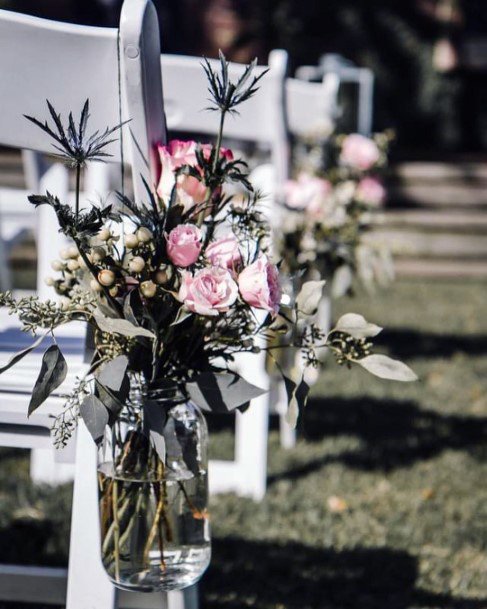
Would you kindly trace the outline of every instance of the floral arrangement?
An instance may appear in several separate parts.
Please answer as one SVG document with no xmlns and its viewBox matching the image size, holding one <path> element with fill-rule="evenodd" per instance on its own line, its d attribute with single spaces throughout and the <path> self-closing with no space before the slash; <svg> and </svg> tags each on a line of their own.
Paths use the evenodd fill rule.
<svg viewBox="0 0 487 609">
<path fill-rule="evenodd" d="M 93 334 L 93 356 L 87 371 L 66 399 L 66 407 L 53 424 L 55 446 L 64 447 L 81 417 L 103 453 L 110 449 L 112 466 L 100 470 L 102 553 L 107 570 L 115 583 L 130 586 L 137 570 L 137 586 L 183 587 L 197 580 L 209 561 L 206 521 L 203 427 L 193 409 L 182 410 L 181 404 L 190 400 L 205 411 L 226 412 L 246 408 L 250 400 L 264 392 L 236 373 L 233 363 L 239 354 L 295 347 L 302 351 L 305 366 L 318 367 L 316 350 L 328 346 L 340 364 L 356 363 L 379 377 L 407 381 L 417 378 L 405 364 L 371 352 L 371 340 L 381 329 L 357 314 L 344 315 L 330 332 L 323 332 L 312 321 L 321 297 L 324 281 L 307 281 L 294 299 L 283 304 L 280 269 L 270 258 L 268 227 L 259 208 L 259 196 L 247 179 L 247 165 L 221 146 L 225 117 L 256 92 L 259 78 L 252 78 L 252 63 L 237 83 L 229 82 L 226 61 L 221 57 L 221 74 L 214 73 L 206 63 L 213 110 L 220 112 L 221 128 L 215 145 L 176 141 L 158 147 L 162 171 L 156 189 L 147 184 L 147 200 L 144 206 L 119 193 L 117 206 L 79 208 L 79 175 L 85 162 L 104 160 L 114 129 L 88 137 L 89 102 L 85 104 L 78 125 L 70 114 L 67 128 L 49 103 L 52 125 L 27 117 L 54 139 L 56 148 L 76 170 L 77 193 L 75 210 L 50 193 L 28 197 L 34 206 L 49 205 L 58 218 L 60 230 L 71 243 L 51 265 L 58 274 L 47 280 L 60 298 L 58 302 L 29 297 L 16 300 L 11 293 L 0 294 L 0 303 L 20 318 L 25 332 L 41 333 L 29 348 L 15 355 L 0 371 L 10 368 L 49 337 L 51 343 L 43 355 L 41 369 L 33 390 L 28 413 L 35 411 L 66 379 L 67 363 L 54 335 L 57 328 L 73 320 L 86 321 Z M 291 423 L 307 400 L 308 387 L 303 379 L 286 379 Z M 188 576 L 177 584 L 170 578 L 171 565 L 181 573 L 183 560 Z M 228 193 L 228 184 L 236 184 L 245 194 L 236 198 Z M 177 539 L 190 535 L 177 552 L 172 550 Z M 277 333 L 283 338 L 278 345 L 270 341 Z M 184 547 L 192 547 L 191 560 Z"/>
<path fill-rule="evenodd" d="M 323 144 L 312 141 L 307 142 L 306 155 L 295 180 L 290 180 L 285 186 L 282 198 L 284 206 L 283 230 L 279 245 L 279 250 L 285 261 L 288 270 L 293 273 L 300 271 L 309 276 L 318 274 L 332 281 L 332 295 L 339 296 L 350 290 L 354 274 L 358 276 L 366 287 L 372 288 L 375 283 L 385 284 L 393 278 L 393 266 L 388 249 L 367 241 L 366 234 L 378 217 L 378 213 L 386 198 L 386 191 L 379 175 L 387 163 L 387 153 L 391 137 L 388 132 L 370 138 L 357 134 L 328 138 Z"/>
</svg>

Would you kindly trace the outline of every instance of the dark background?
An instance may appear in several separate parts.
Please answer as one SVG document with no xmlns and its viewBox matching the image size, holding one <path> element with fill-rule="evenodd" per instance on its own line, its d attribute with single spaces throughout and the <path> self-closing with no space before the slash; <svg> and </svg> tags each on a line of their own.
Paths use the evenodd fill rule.
<svg viewBox="0 0 487 609">
<path fill-rule="evenodd" d="M 323 52 L 338 52 L 359 64 L 373 68 L 377 79 L 374 129 L 395 128 L 398 134 L 397 151 L 409 157 L 436 157 L 440 154 L 482 152 L 487 150 L 487 50 L 484 58 L 476 51 L 484 66 L 474 69 L 464 50 L 472 42 L 487 40 L 487 0 L 184 0 L 154 0 L 160 15 L 164 52 L 214 56 L 220 47 L 234 60 L 245 62 L 257 54 L 263 63 L 271 48 L 285 48 L 290 52 L 292 71 L 299 65 L 316 63 Z M 117 26 L 121 0 L 0 0 L 1 7 L 50 18 L 87 24 Z M 454 54 L 454 64 L 443 71 L 435 66 L 434 55 L 436 46 L 446 42 Z"/>
</svg>

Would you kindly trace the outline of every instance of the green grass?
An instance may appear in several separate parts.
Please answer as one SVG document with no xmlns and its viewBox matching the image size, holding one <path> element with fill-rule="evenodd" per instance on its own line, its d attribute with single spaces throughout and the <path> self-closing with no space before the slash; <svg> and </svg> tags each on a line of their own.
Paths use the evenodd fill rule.
<svg viewBox="0 0 487 609">
<path fill-rule="evenodd" d="M 454 609 L 485 609 L 487 605 L 487 319 L 485 312 L 486 283 L 476 282 L 445 282 L 401 281 L 385 292 L 338 302 L 335 314 L 353 310 L 386 327 L 380 348 L 407 361 L 421 375 L 420 383 L 409 385 L 389 383 L 373 379 L 359 368 L 351 371 L 330 364 L 313 390 L 311 400 L 299 423 L 300 438 L 295 451 L 281 450 L 275 428 L 270 436 L 268 493 L 260 504 L 230 495 L 213 497 L 211 509 L 214 538 L 214 558 L 202 585 L 202 609 Z M 10 452 L 4 454 L 0 467 L 0 550 L 2 560 L 20 559 L 60 565 L 66 553 L 69 489 L 32 488 L 28 483 L 26 458 Z M 212 450 L 220 456 L 231 455 L 232 437 L 228 430 L 213 433 Z"/>
</svg>

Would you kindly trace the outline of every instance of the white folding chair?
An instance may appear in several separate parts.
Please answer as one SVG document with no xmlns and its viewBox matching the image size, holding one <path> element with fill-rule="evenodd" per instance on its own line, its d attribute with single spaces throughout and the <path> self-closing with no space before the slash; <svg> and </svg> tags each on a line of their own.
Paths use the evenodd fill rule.
<svg viewBox="0 0 487 609">
<path fill-rule="evenodd" d="M 46 114 L 45 99 L 49 99 L 63 115 L 81 108 L 86 97 L 90 98 L 92 116 L 91 129 L 101 129 L 119 122 L 119 102 L 122 97 L 122 117 L 132 119 L 124 129 L 125 157 L 131 163 L 135 195 L 143 201 L 142 176 L 150 183 L 156 180 L 155 143 L 166 140 L 159 64 L 160 48 L 156 12 L 150 0 L 126 0 L 122 11 L 119 42 L 119 30 L 56 23 L 0 10 L 0 78 L 2 82 L 2 112 L 0 116 L 0 144 L 47 153 L 52 151 L 46 136 L 22 118 L 23 113 L 42 118 Z M 77 436 L 75 481 L 68 571 L 4 565 L 0 566 L 0 599 L 23 602 L 66 603 L 67 609 L 109 609 L 117 604 L 116 592 L 102 569 L 99 550 L 96 486 L 96 449 L 82 423 Z M 34 377 L 31 370 L 39 367 L 40 361 L 35 354 L 25 359 L 22 369 L 16 368 L 0 377 L 2 408 L 0 412 L 0 445 L 51 450 L 48 446 L 49 415 L 55 415 L 60 409 L 60 397 L 52 398 L 26 422 L 26 412 Z M 172 609 L 186 609 L 198 606 L 194 588 L 184 593 L 145 595 L 119 594 L 118 607 L 168 607 Z M 51 246 L 57 232 L 50 223 L 52 218 L 43 218 L 42 209 L 38 221 L 40 258 L 56 254 L 58 245 Z M 81 332 L 68 331 L 66 339 L 72 343 L 73 353 L 69 358 L 71 372 L 82 366 Z M 67 184 L 55 165 L 42 177 L 43 187 L 60 187 L 61 198 L 67 194 Z M 9 351 L 8 339 L 12 341 L 12 351 L 16 349 L 15 329 L 3 321 L 0 345 Z M 121 148 L 114 143 L 109 151 L 113 154 L 113 161 L 121 162 Z M 70 377 L 58 393 L 70 386 Z"/>
<path fill-rule="evenodd" d="M 312 136 L 325 125 L 329 127 L 332 133 L 333 125 L 337 113 L 338 101 L 338 92 L 340 84 L 340 76 L 334 72 L 327 72 L 321 82 L 310 82 L 291 78 L 286 80 L 286 94 L 288 125 L 290 134 L 296 138 L 306 138 Z M 329 331 L 331 324 L 331 296 L 330 289 L 331 277 L 325 287 L 319 306 L 316 320 L 318 325 L 325 331 Z"/>
<path fill-rule="evenodd" d="M 296 72 L 296 78 L 306 80 L 320 80 L 327 74 L 336 74 L 339 78 L 341 83 L 353 83 L 357 85 L 358 89 L 358 93 L 356 105 L 356 131 L 361 134 L 369 137 L 372 133 L 373 115 L 374 89 L 374 73 L 368 68 L 356 66 L 353 62 L 338 54 L 330 53 L 322 56 L 318 66 L 301 66 Z"/>
<path fill-rule="evenodd" d="M 226 118 L 224 136 L 229 139 L 255 143 L 269 149 L 271 158 L 271 166 L 257 169 L 260 176 L 260 186 L 269 196 L 265 202 L 272 219 L 276 211 L 272 207 L 272 198 L 278 187 L 288 178 L 289 166 L 289 149 L 284 110 L 284 85 L 287 67 L 287 52 L 275 49 L 269 56 L 269 73 L 260 81 L 258 93 L 239 107 L 239 115 Z M 211 460 L 209 473 L 210 491 L 215 493 L 232 491 L 259 500 L 265 495 L 266 485 L 269 401 L 269 394 L 254 400 L 247 412 L 236 416 L 235 457 L 233 461 Z M 162 55 L 161 62 L 167 125 L 171 131 L 216 135 L 219 127 L 219 118 L 217 113 L 202 110 L 206 105 L 207 80 L 199 58 L 179 56 Z M 270 390 L 270 380 L 265 370 L 265 358 L 263 354 L 239 358 L 237 366 L 244 376 L 257 385 Z M 243 73 L 243 64 L 229 63 L 229 78 L 235 81 Z M 214 71 L 219 70 L 219 61 L 209 60 Z M 257 66 L 255 75 L 261 74 L 268 66 Z M 282 417 L 283 425 L 287 425 Z"/>
</svg>

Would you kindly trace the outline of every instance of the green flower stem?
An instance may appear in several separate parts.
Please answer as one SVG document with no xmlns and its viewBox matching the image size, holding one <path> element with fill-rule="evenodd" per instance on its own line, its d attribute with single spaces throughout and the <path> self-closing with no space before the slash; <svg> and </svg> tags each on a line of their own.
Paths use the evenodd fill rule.
<svg viewBox="0 0 487 609">
<path fill-rule="evenodd" d="M 77 221 L 79 216 L 80 198 L 80 187 L 81 171 L 81 167 L 80 163 L 76 163 L 76 177 L 75 198 L 76 196 L 75 203 L 75 209 L 76 219 Z"/>
<path fill-rule="evenodd" d="M 112 500 L 114 523 L 114 547 L 115 569 L 115 579 L 118 583 L 120 580 L 120 556 L 119 552 L 120 544 L 119 546 L 120 540 L 119 515 L 118 510 L 118 481 L 114 480 Z"/>
</svg>

